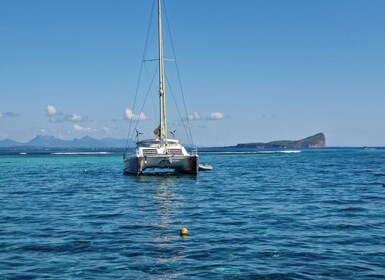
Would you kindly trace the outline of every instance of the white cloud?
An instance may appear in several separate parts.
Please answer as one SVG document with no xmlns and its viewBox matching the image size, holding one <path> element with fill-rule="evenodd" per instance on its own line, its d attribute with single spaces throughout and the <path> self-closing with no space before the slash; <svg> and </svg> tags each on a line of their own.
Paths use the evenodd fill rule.
<svg viewBox="0 0 385 280">
<path fill-rule="evenodd" d="M 64 119 L 61 112 L 54 106 L 52 105 L 48 105 L 46 108 L 46 113 L 49 118 L 49 121 L 54 122 L 60 122 L 64 121 Z"/>
<path fill-rule="evenodd" d="M 0 112 L 0 118 L 7 118 L 18 117 L 19 115 L 19 114 L 12 112 Z"/>
<path fill-rule="evenodd" d="M 73 114 L 72 115 L 68 115 L 67 118 L 68 120 L 75 121 L 82 121 L 83 119 L 83 117 L 79 115 Z"/>
<path fill-rule="evenodd" d="M 199 113 L 195 112 L 191 113 L 193 114 L 188 115 L 188 118 L 190 121 L 199 120 L 201 119 L 201 115 L 200 117 Z"/>
<path fill-rule="evenodd" d="M 142 112 L 138 115 L 133 113 L 133 111 L 131 109 L 127 108 L 125 110 L 125 115 L 128 120 L 135 120 L 133 121 L 139 120 L 139 121 L 143 120 L 147 120 L 149 118 Z"/>
<path fill-rule="evenodd" d="M 220 112 L 212 112 L 214 113 L 210 113 L 209 116 L 206 117 L 206 120 L 220 120 L 224 118 L 224 114 Z"/>
<path fill-rule="evenodd" d="M 78 122 L 83 121 L 87 121 L 89 120 L 88 117 L 83 116 L 75 114 L 70 114 L 72 115 L 66 115 L 66 120 L 71 121 Z"/>
<path fill-rule="evenodd" d="M 92 132 L 92 129 L 91 128 L 83 127 L 77 124 L 73 124 L 75 125 L 73 126 L 75 130 L 75 131 L 82 132 Z"/>
<path fill-rule="evenodd" d="M 47 115 L 49 116 L 53 116 L 61 113 L 52 105 L 48 105 L 46 109 Z"/>
<path fill-rule="evenodd" d="M 46 109 L 47 116 L 48 116 L 50 121 L 53 122 L 63 122 L 67 121 L 74 122 L 89 121 L 89 118 L 85 116 L 77 115 L 79 114 L 65 114 L 58 110 L 56 107 L 52 105 L 48 105 Z"/>
<path fill-rule="evenodd" d="M 109 133 L 110 131 L 111 130 L 107 127 L 102 127 L 101 130 L 102 132 Z"/>
</svg>

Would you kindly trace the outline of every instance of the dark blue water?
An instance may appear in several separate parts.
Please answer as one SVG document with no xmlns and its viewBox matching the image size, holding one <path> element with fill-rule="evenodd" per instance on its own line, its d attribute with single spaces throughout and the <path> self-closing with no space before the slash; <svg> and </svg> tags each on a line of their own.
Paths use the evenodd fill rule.
<svg viewBox="0 0 385 280">
<path fill-rule="evenodd" d="M 120 155 L 0 155 L 0 279 L 52 278 L 69 279 L 128 279 L 132 278 L 197 279 L 385 279 L 385 149 L 327 149 L 303 151 L 298 153 L 227 154 L 201 155 L 201 160 L 215 166 L 212 172 L 200 173 L 198 177 L 174 176 L 127 177 L 122 175 L 122 160 Z M 179 231 L 184 226 L 191 232 L 188 238 L 180 238 Z"/>
</svg>

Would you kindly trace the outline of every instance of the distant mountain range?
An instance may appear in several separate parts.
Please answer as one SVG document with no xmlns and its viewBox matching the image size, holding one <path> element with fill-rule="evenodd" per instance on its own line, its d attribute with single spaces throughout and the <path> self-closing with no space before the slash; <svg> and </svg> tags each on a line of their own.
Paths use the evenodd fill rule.
<svg viewBox="0 0 385 280">
<path fill-rule="evenodd" d="M 21 147 L 46 148 L 121 148 L 126 146 L 127 139 L 121 139 L 109 138 L 97 139 L 87 136 L 85 136 L 79 139 L 67 140 L 59 139 L 52 136 L 37 135 L 36 137 L 29 141 L 24 143 L 14 141 L 10 139 L 0 140 L 0 148 Z"/>
<path fill-rule="evenodd" d="M 87 136 L 85 136 L 79 139 L 67 140 L 59 139 L 55 137 L 51 136 L 38 135 L 30 141 L 23 143 L 14 141 L 10 139 L 0 140 L 0 148 L 27 148 L 25 149 L 34 148 L 67 148 L 71 149 L 88 148 L 122 148 L 126 147 L 127 139 L 122 139 L 108 138 L 98 139 Z M 326 143 L 325 137 L 323 133 L 319 133 L 317 134 L 300 140 L 292 141 L 288 140 L 276 141 L 265 143 L 258 142 L 237 144 L 236 146 L 222 147 L 223 148 L 258 148 L 256 149 L 275 148 L 287 149 L 296 148 L 320 148 L 325 147 Z"/>
</svg>

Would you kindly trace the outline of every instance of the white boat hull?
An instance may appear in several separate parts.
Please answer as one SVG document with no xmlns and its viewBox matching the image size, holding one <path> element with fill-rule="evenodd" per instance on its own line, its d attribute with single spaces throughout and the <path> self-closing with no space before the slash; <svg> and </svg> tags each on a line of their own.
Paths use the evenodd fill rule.
<svg viewBox="0 0 385 280">
<path fill-rule="evenodd" d="M 173 169 L 175 172 L 196 175 L 198 172 L 199 164 L 199 160 L 197 155 L 157 155 L 145 156 L 131 155 L 124 158 L 124 174 L 129 175 L 142 175 L 146 169 Z"/>
</svg>

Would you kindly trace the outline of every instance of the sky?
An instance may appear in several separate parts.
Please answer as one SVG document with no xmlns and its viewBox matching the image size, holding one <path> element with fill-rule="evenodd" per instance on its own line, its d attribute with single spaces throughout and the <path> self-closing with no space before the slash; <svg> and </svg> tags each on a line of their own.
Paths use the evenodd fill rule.
<svg viewBox="0 0 385 280">
<path fill-rule="evenodd" d="M 195 146 L 220 146 L 251 142 L 266 142 L 276 140 L 296 140 L 321 132 L 326 136 L 327 146 L 385 146 L 385 16 L 385 0 L 167 0 L 165 3 L 184 94 L 188 116 Z M 111 137 L 127 138 L 130 118 L 139 118 L 138 127 L 143 126 L 144 137 L 151 138 L 156 122 L 148 107 L 133 107 L 153 0 L 0 0 L 0 140 L 8 138 L 24 142 L 38 135 L 49 135 L 64 139 L 80 138 L 86 135 L 97 138 Z M 169 113 L 169 130 L 177 130 L 177 135 L 184 139 L 175 114 Z M 149 99 L 156 102 L 156 94 L 151 93 Z M 173 112 L 171 104 L 168 111 Z"/>
</svg>

